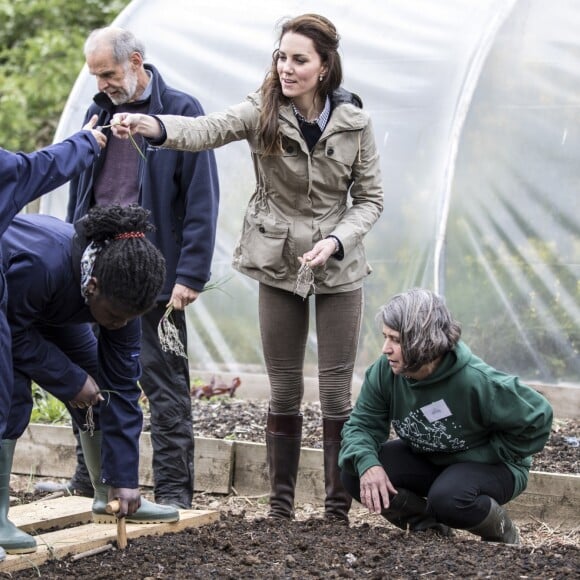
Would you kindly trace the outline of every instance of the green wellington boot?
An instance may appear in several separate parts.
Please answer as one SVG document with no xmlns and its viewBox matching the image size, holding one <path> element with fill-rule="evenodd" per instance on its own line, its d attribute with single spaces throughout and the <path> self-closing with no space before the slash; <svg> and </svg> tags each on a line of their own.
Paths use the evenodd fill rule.
<svg viewBox="0 0 580 580">
<path fill-rule="evenodd" d="M 35 539 L 30 535 L 17 528 L 13 523 L 8 520 L 8 515 L 10 500 L 10 475 L 11 473 L 16 440 L 2 440 L 0 452 L 0 545 L 7 554 L 18 554 L 31 553 L 37 551 L 37 544 Z"/>
<path fill-rule="evenodd" d="M 80 432 L 80 438 L 87 467 L 95 491 L 92 508 L 94 523 L 111 523 L 116 521 L 116 516 L 106 512 L 105 508 L 108 501 L 108 486 L 100 482 L 101 464 L 101 451 L 102 435 L 101 431 L 95 431 L 92 436 L 87 432 Z M 179 511 L 172 506 L 160 505 L 141 498 L 141 505 L 137 511 L 126 519 L 126 523 L 138 523 L 147 524 L 173 522 L 179 521 Z"/>
<path fill-rule="evenodd" d="M 518 529 L 508 515 L 506 510 L 501 506 L 491 497 L 491 503 L 490 510 L 487 516 L 479 525 L 468 530 L 472 533 L 481 537 L 483 541 L 497 542 L 515 545 L 520 544 Z"/>
</svg>

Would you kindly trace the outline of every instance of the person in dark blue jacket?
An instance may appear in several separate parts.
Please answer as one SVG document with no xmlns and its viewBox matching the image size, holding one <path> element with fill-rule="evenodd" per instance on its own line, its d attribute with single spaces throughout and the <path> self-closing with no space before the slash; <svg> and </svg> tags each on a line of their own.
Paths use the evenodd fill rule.
<svg viewBox="0 0 580 580">
<path fill-rule="evenodd" d="M 187 353 L 187 338 L 184 308 L 196 300 L 210 278 L 210 268 L 214 250 L 219 199 L 218 175 L 213 151 L 194 153 L 148 149 L 144 140 L 138 137 L 139 152 L 130 141 L 110 139 L 101 160 L 71 183 L 67 221 L 73 222 L 94 205 L 137 203 L 151 211 L 151 220 L 156 229 L 147 236 L 160 249 L 166 259 L 167 276 L 156 306 L 144 316 L 141 360 L 143 371 L 140 384 L 150 404 L 155 499 L 159 502 L 189 509 L 193 496 L 193 460 L 194 446 L 188 358 L 162 351 L 156 330 L 168 304 L 174 307 L 172 318 L 178 329 L 182 345 Z M 99 91 L 87 113 L 87 117 L 98 113 L 100 126 L 108 126 L 114 113 L 123 111 L 172 114 L 196 117 L 205 114 L 201 104 L 193 97 L 166 85 L 158 70 L 152 64 L 144 64 L 145 52 L 143 45 L 131 32 L 115 27 L 94 30 L 87 39 L 84 50 L 88 70 L 96 78 Z M 81 455 L 77 472 L 71 483 L 72 487 L 83 488 Z M 104 128 L 107 136 L 111 128 Z"/>
<path fill-rule="evenodd" d="M 153 227 L 147 221 L 148 211 L 136 205 L 124 207 L 115 205 L 105 208 L 96 206 L 74 226 L 51 216 L 30 214 L 16 217 L 0 240 L 8 292 L 7 315 L 12 337 L 13 389 L 10 413 L 2 442 L 0 472 L 9 478 L 16 441 L 27 427 L 32 407 L 31 380 L 65 403 L 82 429 L 81 438 L 84 453 L 94 489 L 93 518 L 95 522 L 112 521 L 105 511 L 106 502 L 116 497 L 120 503 L 119 517 L 127 517 L 127 521 L 145 523 L 179 520 L 179 511 L 169 506 L 158 506 L 140 498 L 138 481 L 139 439 L 142 427 L 142 412 L 138 403 L 141 392 L 137 383 L 140 372 L 140 316 L 153 306 L 164 282 L 165 262 L 160 252 L 144 235 Z M 4 475 L 0 483 L 0 544 L 7 553 L 25 553 L 36 550 L 35 539 L 17 528 L 7 519 L 9 500 L 8 481 Z M 98 326 L 98 339 L 92 327 L 95 322 Z"/>
<path fill-rule="evenodd" d="M 68 181 L 95 161 L 106 142 L 105 134 L 94 128 L 98 117 L 93 116 L 82 130 L 63 141 L 32 153 L 11 152 L 0 148 L 0 237 L 4 232 L 12 220 L 28 203 Z M 3 437 L 9 412 L 12 393 L 12 382 L 5 379 L 11 376 L 12 362 L 10 347 L 10 334 L 5 314 L 7 295 L 3 274 L 0 270 L 0 365 L 3 375 L 0 381 L 0 442 Z M 5 559 L 5 551 L 0 546 L 0 561 Z"/>
</svg>

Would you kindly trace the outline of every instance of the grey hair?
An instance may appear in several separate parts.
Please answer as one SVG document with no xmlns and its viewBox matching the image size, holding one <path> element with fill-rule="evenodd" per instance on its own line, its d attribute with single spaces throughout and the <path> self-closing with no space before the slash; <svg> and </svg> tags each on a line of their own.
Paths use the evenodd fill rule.
<svg viewBox="0 0 580 580">
<path fill-rule="evenodd" d="M 378 318 L 382 319 L 384 325 L 399 333 L 400 343 L 406 371 L 415 372 L 424 365 L 429 363 L 453 349 L 461 337 L 461 324 L 453 318 L 442 297 L 429 290 L 421 288 L 414 288 L 405 292 L 395 295 L 380 310 Z"/>
<path fill-rule="evenodd" d="M 114 59 L 117 64 L 123 64 L 128 61 L 132 53 L 138 52 L 145 61 L 145 46 L 133 33 L 125 29 L 114 27 L 104 27 L 92 31 L 85 42 L 84 49 L 85 57 L 90 54 L 101 48 L 104 44 L 111 47 Z"/>
</svg>

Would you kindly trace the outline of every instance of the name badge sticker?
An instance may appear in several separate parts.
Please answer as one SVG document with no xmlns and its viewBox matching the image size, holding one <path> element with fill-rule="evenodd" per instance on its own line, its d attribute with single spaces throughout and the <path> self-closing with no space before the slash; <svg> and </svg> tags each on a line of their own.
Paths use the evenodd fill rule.
<svg viewBox="0 0 580 580">
<path fill-rule="evenodd" d="M 421 408 L 421 410 L 430 423 L 434 422 L 448 417 L 452 415 L 451 411 L 443 399 L 432 403 Z"/>
</svg>

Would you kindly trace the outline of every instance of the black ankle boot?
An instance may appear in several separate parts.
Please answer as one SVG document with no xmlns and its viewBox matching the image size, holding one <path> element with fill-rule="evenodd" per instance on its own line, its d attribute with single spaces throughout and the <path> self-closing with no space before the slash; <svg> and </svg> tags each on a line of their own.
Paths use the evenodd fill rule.
<svg viewBox="0 0 580 580">
<path fill-rule="evenodd" d="M 409 530 L 415 532 L 428 530 L 432 530 L 443 536 L 449 537 L 453 535 L 452 529 L 447 525 L 437 522 L 434 516 L 429 513 L 427 509 L 427 501 L 422 497 L 409 490 L 402 488 L 397 488 L 398 493 L 391 498 L 389 508 L 382 511 L 380 514 L 394 525 L 404 530 Z"/>
</svg>

